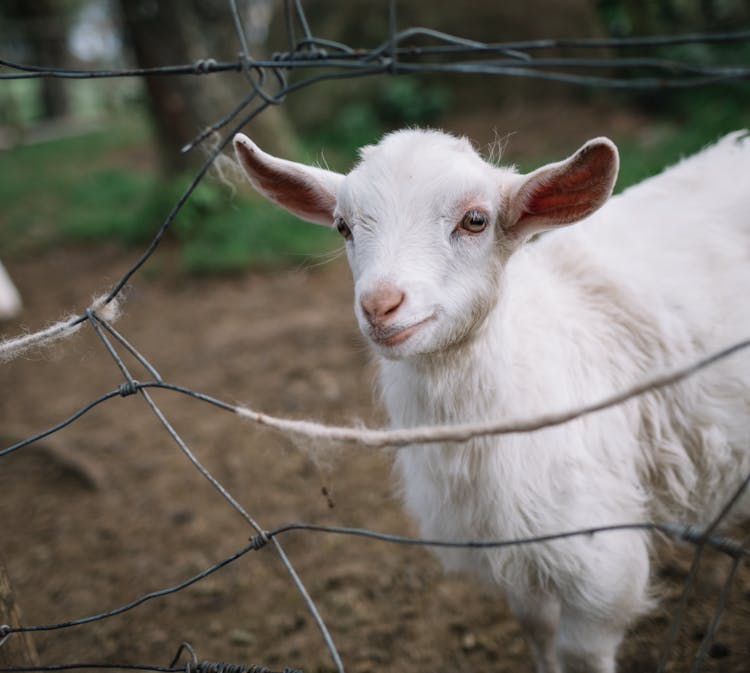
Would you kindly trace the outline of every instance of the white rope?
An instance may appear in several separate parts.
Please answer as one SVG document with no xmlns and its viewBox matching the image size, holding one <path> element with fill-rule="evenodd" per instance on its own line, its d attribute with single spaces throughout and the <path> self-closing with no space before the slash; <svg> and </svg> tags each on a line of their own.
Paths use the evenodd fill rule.
<svg viewBox="0 0 750 673">
<path fill-rule="evenodd" d="M 236 406 L 232 409 L 241 417 L 257 424 L 308 439 L 361 444 L 370 448 L 397 447 L 413 444 L 445 442 L 464 442 L 476 437 L 523 433 L 528 433 L 563 424 L 589 414 L 616 406 L 634 398 L 679 382 L 701 370 L 735 353 L 750 347 L 750 339 L 746 339 L 708 355 L 684 367 L 659 374 L 645 381 L 596 402 L 567 411 L 544 414 L 532 419 L 493 420 L 484 422 L 437 426 L 424 426 L 406 429 L 386 430 L 356 427 L 327 425 L 313 421 L 288 419 L 269 415 L 241 406 Z"/>
<path fill-rule="evenodd" d="M 750 346 L 750 337 L 706 356 L 684 367 L 661 373 L 627 389 L 598 401 L 571 410 L 544 414 L 532 419 L 512 419 L 390 430 L 361 427 L 328 425 L 314 421 L 293 419 L 269 415 L 244 406 L 221 403 L 225 408 L 229 408 L 243 419 L 301 438 L 334 442 L 355 443 L 372 448 L 397 447 L 413 444 L 426 444 L 442 442 L 464 442 L 476 437 L 523 433 L 528 433 L 563 424 L 589 414 L 616 406 L 634 398 L 677 383 L 703 369 Z M 0 342 L 0 363 L 8 361 L 33 347 L 47 345 L 73 334 L 79 329 L 83 321 L 79 316 L 71 316 L 41 331 Z M 117 298 L 107 302 L 107 295 L 102 295 L 92 302 L 90 310 L 104 321 L 110 323 L 116 321 L 122 312 Z"/>
<path fill-rule="evenodd" d="M 72 315 L 42 330 L 9 339 L 0 342 L 0 363 L 7 362 L 36 347 L 46 346 L 76 333 L 84 322 L 80 316 Z M 107 295 L 102 295 L 94 300 L 89 308 L 107 322 L 115 322 L 121 314 L 121 306 L 117 297 L 107 302 Z"/>
</svg>

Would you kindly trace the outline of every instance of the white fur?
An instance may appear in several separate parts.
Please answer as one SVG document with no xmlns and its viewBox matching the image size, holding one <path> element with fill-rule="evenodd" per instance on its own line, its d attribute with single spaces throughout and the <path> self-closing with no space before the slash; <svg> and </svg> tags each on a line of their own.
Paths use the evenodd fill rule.
<svg viewBox="0 0 750 673">
<path fill-rule="evenodd" d="M 335 193 L 336 208 L 327 218 L 343 217 L 353 233 L 346 247 L 355 283 L 355 310 L 361 328 L 380 357 L 380 389 L 394 427 L 521 417 L 578 407 L 633 385 L 655 371 L 681 365 L 750 334 L 750 315 L 744 297 L 750 287 L 750 141 L 740 132 L 613 198 L 602 209 L 577 224 L 530 241 L 509 234 L 519 202 L 533 189 L 532 177 L 486 164 L 465 141 L 432 131 L 402 131 L 363 151 L 361 161 L 347 177 L 314 173 L 315 187 Z M 662 520 L 707 525 L 750 469 L 750 357 L 740 354 L 677 385 L 567 424 L 535 433 L 482 438 L 438 448 L 414 446 L 399 450 L 396 461 L 405 503 L 425 537 L 456 541 L 514 539 L 617 523 Z M 439 550 L 446 567 L 466 570 L 502 587 L 525 629 L 539 672 L 614 671 L 616 650 L 628 625 L 651 606 L 649 536 L 643 531 L 598 534 L 499 550 Z M 406 297 L 387 320 L 391 331 L 418 325 L 407 339 L 392 345 L 385 343 L 361 307 L 361 297 L 384 287 L 398 287 Z M 455 229 L 468 203 L 491 214 L 492 227 L 482 235 L 468 236 Z M 239 157 L 253 180 L 256 162 L 277 162 L 240 135 L 236 141 Z M 748 515 L 748 497 L 734 508 L 733 518 Z M 314 221 L 326 220 L 326 212 L 318 211 Z"/>
<path fill-rule="evenodd" d="M 2 264 L 0 262 L 0 320 L 10 319 L 18 314 L 21 309 L 21 299 L 19 294 Z"/>
</svg>

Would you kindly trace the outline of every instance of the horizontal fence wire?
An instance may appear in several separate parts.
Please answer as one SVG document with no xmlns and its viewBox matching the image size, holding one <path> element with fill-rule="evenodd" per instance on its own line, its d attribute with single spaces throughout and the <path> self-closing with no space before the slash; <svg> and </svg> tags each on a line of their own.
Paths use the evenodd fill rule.
<svg viewBox="0 0 750 673">
<path fill-rule="evenodd" d="M 657 89 L 702 86 L 708 83 L 748 79 L 750 70 L 745 64 L 713 65 L 651 57 L 626 57 L 594 58 L 563 56 L 537 58 L 532 53 L 542 50 L 592 50 L 649 48 L 695 44 L 726 44 L 747 43 L 750 39 L 750 31 L 643 38 L 534 40 L 491 44 L 470 40 L 427 28 L 411 28 L 397 33 L 389 40 L 370 50 L 356 49 L 340 43 L 309 37 L 298 43 L 293 51 L 278 53 L 267 59 L 242 58 L 231 61 L 202 59 L 190 64 L 116 70 L 80 70 L 21 64 L 0 58 L 0 65 L 16 72 L 0 73 L 0 79 L 62 78 L 77 79 L 186 75 L 203 75 L 215 73 L 270 69 L 279 78 L 281 70 L 325 68 L 368 72 L 373 66 L 391 74 L 451 72 L 529 77 L 582 85 L 631 89 Z M 637 70 L 653 71 L 654 76 L 589 76 L 571 73 L 566 70 L 632 71 Z M 415 38 L 434 40 L 435 44 L 426 46 L 404 45 Z M 436 62 L 428 59 L 444 59 Z"/>
<path fill-rule="evenodd" d="M 675 541 L 710 547 L 725 554 L 737 562 L 750 555 L 750 548 L 727 538 L 710 536 L 689 526 L 653 523 L 638 523 L 607 525 L 572 531 L 503 541 L 480 540 L 474 541 L 456 541 L 434 540 L 375 532 L 371 530 L 301 523 L 292 523 L 252 536 L 249 543 L 234 553 L 194 575 L 175 585 L 145 594 L 123 605 L 92 616 L 51 624 L 0 627 L 0 633 L 4 634 L 60 630 L 100 621 L 123 614 L 151 600 L 176 593 L 211 575 L 252 552 L 261 550 L 272 540 L 282 535 L 297 531 L 363 538 L 392 544 L 453 549 L 497 549 L 547 543 L 570 538 L 625 531 L 642 530 L 660 533 Z"/>
<path fill-rule="evenodd" d="M 278 540 L 291 533 L 339 535 L 384 543 L 430 547 L 492 549 L 553 542 L 571 537 L 611 534 L 626 530 L 644 530 L 694 547 L 693 561 L 671 622 L 657 670 L 666 671 L 683 621 L 703 551 L 708 547 L 733 559 L 707 630 L 690 665 L 690 671 L 698 671 L 712 646 L 740 564 L 750 555 L 745 543 L 715 535 L 716 529 L 748 489 L 749 473 L 707 527 L 700 529 L 670 522 L 631 522 L 549 534 L 523 539 L 452 542 L 408 537 L 361 529 L 292 522 L 269 531 L 263 528 L 197 458 L 150 396 L 150 389 L 162 389 L 188 396 L 264 426 L 322 441 L 344 441 L 371 448 L 446 441 L 465 441 L 477 436 L 533 432 L 612 407 L 680 381 L 748 347 L 748 338 L 678 369 L 664 373 L 611 397 L 581 408 L 525 420 L 395 431 L 340 427 L 273 417 L 163 380 L 152 363 L 114 327 L 122 289 L 155 252 L 178 213 L 235 133 L 270 106 L 282 104 L 288 95 L 326 80 L 387 75 L 438 73 L 475 74 L 548 80 L 590 87 L 661 90 L 737 82 L 750 79 L 750 68 L 743 63 L 714 65 L 642 55 L 643 50 L 680 45 L 750 45 L 750 30 L 718 33 L 607 39 L 548 39 L 492 43 L 480 42 L 421 27 L 397 30 L 396 0 L 388 2 L 389 37 L 370 50 L 313 35 L 300 0 L 284 0 L 289 50 L 265 59 L 255 59 L 250 52 L 237 0 L 227 0 L 241 53 L 236 61 L 200 60 L 195 63 L 115 70 L 80 70 L 59 68 L 51 64 L 19 64 L 0 58 L 0 80 L 44 78 L 84 79 L 129 77 L 204 76 L 228 72 L 240 73 L 248 81 L 248 94 L 182 149 L 189 152 L 219 130 L 230 128 L 215 146 L 162 223 L 144 252 L 103 297 L 81 313 L 39 332 L 0 342 L 0 364 L 30 349 L 73 334 L 88 322 L 123 377 L 121 386 L 101 395 L 53 426 L 0 451 L 0 459 L 70 425 L 97 406 L 119 397 L 140 395 L 192 465 L 254 532 L 236 552 L 177 584 L 139 596 L 129 602 L 90 616 L 41 625 L 0 626 L 0 647 L 16 633 L 62 630 L 105 620 L 181 591 L 253 552 L 270 546 L 281 560 L 316 623 L 336 669 L 343 673 L 344 665 L 325 622 Z M 102 663 L 79 663 L 0 668 L 0 672 L 83 670 L 88 668 L 196 673 L 274 673 L 263 666 L 200 661 L 190 645 L 184 642 L 169 666 Z M 119 352 L 128 352 L 151 377 L 147 382 L 135 379 Z M 633 50 L 633 56 L 585 56 L 591 50 Z M 313 75 L 290 83 L 290 72 L 315 70 Z M 184 653 L 188 661 L 177 665 Z"/>
<path fill-rule="evenodd" d="M 595 402 L 561 412 L 551 413 L 527 419 L 493 420 L 481 423 L 420 427 L 392 430 L 330 425 L 309 421 L 274 416 L 240 405 L 230 403 L 190 388 L 163 381 L 160 377 L 153 381 L 140 381 L 130 378 L 116 389 L 106 392 L 52 427 L 0 450 L 0 457 L 9 454 L 52 434 L 66 427 L 99 405 L 117 397 L 125 397 L 147 389 L 162 389 L 204 402 L 222 410 L 233 412 L 242 418 L 258 425 L 303 438 L 333 442 L 344 442 L 367 448 L 401 447 L 413 444 L 434 444 L 442 442 L 464 442 L 478 437 L 530 433 L 561 425 L 594 413 L 615 407 L 635 398 L 672 386 L 729 357 L 750 348 L 750 339 L 746 339 L 724 349 L 712 353 L 681 368 L 661 373 L 630 388 Z M 114 329 L 97 318 L 96 323 L 105 325 L 110 331 Z"/>
</svg>

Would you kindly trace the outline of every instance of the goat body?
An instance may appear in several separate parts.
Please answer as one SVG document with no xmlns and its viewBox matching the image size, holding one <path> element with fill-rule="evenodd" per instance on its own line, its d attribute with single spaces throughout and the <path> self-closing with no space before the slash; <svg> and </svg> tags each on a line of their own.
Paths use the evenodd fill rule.
<svg viewBox="0 0 750 673">
<path fill-rule="evenodd" d="M 17 315 L 21 308 L 21 299 L 19 294 L 2 264 L 0 262 L 0 320 L 4 320 L 9 319 Z"/>
<path fill-rule="evenodd" d="M 608 200 L 618 167 L 616 148 L 606 139 L 593 139 L 568 159 L 525 175 L 485 163 L 465 140 L 434 131 L 398 131 L 361 152 L 361 161 L 347 176 L 270 157 L 241 135 L 234 139 L 238 157 L 257 190 L 309 221 L 337 226 L 344 236 L 355 283 L 355 309 L 360 327 L 380 358 L 380 389 L 394 427 L 521 417 L 581 406 L 633 385 L 654 371 L 678 366 L 750 334 L 750 314 L 742 305 L 740 292 L 750 285 L 750 141 L 741 133 L 732 134 L 700 153 Z M 523 538 L 608 525 L 663 519 L 707 526 L 750 471 L 750 358 L 740 354 L 669 388 L 644 395 L 625 404 L 537 433 L 475 438 L 465 443 L 407 447 L 395 457 L 406 506 L 425 537 L 455 541 Z M 445 549 L 437 551 L 446 567 L 469 571 L 503 588 L 527 635 L 538 672 L 614 671 L 616 650 L 628 625 L 651 606 L 649 534 L 634 529 L 493 550 Z M 727 519 L 747 517 L 749 501 L 744 497 Z"/>
</svg>

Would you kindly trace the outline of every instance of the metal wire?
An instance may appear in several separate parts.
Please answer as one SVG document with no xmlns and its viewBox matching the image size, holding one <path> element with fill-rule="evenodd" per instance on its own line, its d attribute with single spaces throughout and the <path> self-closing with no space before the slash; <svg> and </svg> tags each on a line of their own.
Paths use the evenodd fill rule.
<svg viewBox="0 0 750 673">
<path fill-rule="evenodd" d="M 398 30 L 397 0 L 388 0 L 388 38 L 371 49 L 350 45 L 314 35 L 300 0 L 284 0 L 289 51 L 255 60 L 250 53 L 237 0 L 227 0 L 241 52 L 236 61 L 205 59 L 189 64 L 115 70 L 82 70 L 23 64 L 0 59 L 0 79 L 57 78 L 75 79 L 168 76 L 205 76 L 225 72 L 242 73 L 251 88 L 244 98 L 182 149 L 189 151 L 226 126 L 231 128 L 211 152 L 157 230 L 149 246 L 111 288 L 106 301 L 112 301 L 155 252 L 178 213 L 235 133 L 270 106 L 280 104 L 292 93 L 326 80 L 391 74 L 424 73 L 479 74 L 540 79 L 595 87 L 662 90 L 750 80 L 750 68 L 743 63 L 716 65 L 644 55 L 641 51 L 658 47 L 697 44 L 750 45 L 750 29 L 719 33 L 610 39 L 542 40 L 484 43 L 419 26 Z M 98 405 L 118 397 L 140 395 L 190 463 L 254 532 L 249 542 L 231 555 L 173 586 L 147 593 L 125 604 L 93 615 L 51 624 L 0 627 L 0 646 L 15 633 L 50 631 L 82 626 L 120 615 L 150 601 L 166 599 L 249 554 L 271 545 L 281 560 L 314 619 L 337 670 L 343 673 L 345 667 L 323 618 L 277 538 L 291 533 L 340 535 L 402 545 L 484 549 L 546 543 L 574 536 L 610 534 L 626 530 L 647 530 L 695 547 L 693 561 L 667 635 L 658 671 L 665 670 L 679 634 L 704 549 L 710 548 L 732 558 L 732 566 L 721 591 L 713 617 L 689 670 L 698 671 L 714 641 L 739 566 L 750 554 L 745 544 L 715 535 L 716 529 L 750 487 L 748 474 L 707 528 L 700 530 L 668 522 L 636 522 L 542 535 L 528 539 L 451 542 L 406 537 L 362 529 L 294 523 L 266 531 L 202 464 L 148 393 L 153 387 L 189 396 L 223 410 L 239 413 L 244 409 L 200 392 L 164 381 L 150 361 L 107 321 L 90 309 L 70 322 L 71 326 L 89 323 L 125 381 L 116 389 L 103 394 L 52 427 L 0 451 L 0 459 L 72 424 Z M 0 673 L 98 668 L 193 673 L 272 673 L 263 666 L 200 661 L 189 643 L 182 644 L 169 667 L 129 664 L 97 663 L 54 664 L 49 666 L 0 668 Z M 748 339 L 683 369 L 567 415 L 541 418 L 513 428 L 491 428 L 492 432 L 531 432 L 618 404 L 687 377 L 750 344 Z M 152 380 L 137 381 L 120 355 L 119 348 L 131 354 Z M 585 56 L 592 49 L 640 50 L 637 55 L 607 58 Z M 290 84 L 287 72 L 314 69 L 315 74 Z M 176 664 L 185 652 L 190 658 L 182 667 Z M 270 81 L 277 90 L 272 94 L 264 88 Z M 544 49 L 545 57 L 534 55 Z"/>
<path fill-rule="evenodd" d="M 234 61 L 201 60 L 191 64 L 115 70 L 82 70 L 23 64 L 0 58 L 0 65 L 16 72 L 0 73 L 0 79 L 17 79 L 47 77 L 70 78 L 101 78 L 184 75 L 206 75 L 219 72 L 238 71 L 248 68 L 278 68 L 281 62 L 285 68 L 333 68 L 366 69 L 376 61 L 393 73 L 417 70 L 422 73 L 458 70 L 465 72 L 517 75 L 528 69 L 527 76 L 585 85 L 601 85 L 599 80 L 576 78 L 554 71 L 546 71 L 541 75 L 532 73 L 534 69 L 551 67 L 568 68 L 597 67 L 627 73 L 600 80 L 614 86 L 635 89 L 654 89 L 705 85 L 704 77 L 684 78 L 683 75 L 702 75 L 737 80 L 748 79 L 750 69 L 743 63 L 725 66 L 708 66 L 704 64 L 660 59 L 633 59 L 622 57 L 588 59 L 563 55 L 555 59 L 535 59 L 533 52 L 541 50 L 573 50 L 647 48 L 693 44 L 734 44 L 750 42 L 750 30 L 729 32 L 629 38 L 536 40 L 498 43 L 484 43 L 426 28 L 410 28 L 395 33 L 395 4 L 389 3 L 389 39 L 372 49 L 357 48 L 315 37 L 311 34 L 300 2 L 296 0 L 294 4 L 298 19 L 304 27 L 305 37 L 289 51 L 278 54 L 272 59 L 251 59 L 244 44 L 241 58 Z M 512 57 L 510 62 L 488 60 L 463 62 L 457 60 L 465 54 Z M 661 71 L 661 77 L 650 79 L 633 77 L 631 70 L 646 67 Z M 336 57 L 330 57 L 319 50 L 310 50 L 310 46 L 333 47 L 337 53 Z M 414 37 L 433 39 L 434 43 L 429 45 L 406 45 Z M 428 60 L 435 56 L 456 59 L 453 63 L 433 63 Z"/>
<path fill-rule="evenodd" d="M 566 532 L 553 533 L 520 539 L 459 541 L 434 540 L 383 533 L 365 529 L 298 523 L 285 524 L 269 531 L 262 530 L 251 538 L 249 543 L 237 551 L 200 572 L 172 586 L 145 594 L 121 606 L 94 615 L 53 624 L 5 627 L 6 634 L 27 632 L 59 630 L 84 625 L 117 616 L 156 598 L 163 598 L 187 588 L 253 551 L 259 551 L 271 543 L 277 543 L 277 537 L 296 532 L 316 533 L 358 538 L 400 545 L 440 548 L 465 549 L 497 549 L 548 543 L 575 537 L 588 537 L 601 534 L 638 530 L 656 531 L 678 542 L 693 542 L 693 531 L 687 526 L 644 522 L 607 525 Z M 701 544 L 721 552 L 733 559 L 733 567 L 750 555 L 750 549 L 736 542 L 721 538 L 701 537 Z M 721 604 L 722 610 L 727 600 L 722 598 Z"/>
</svg>

